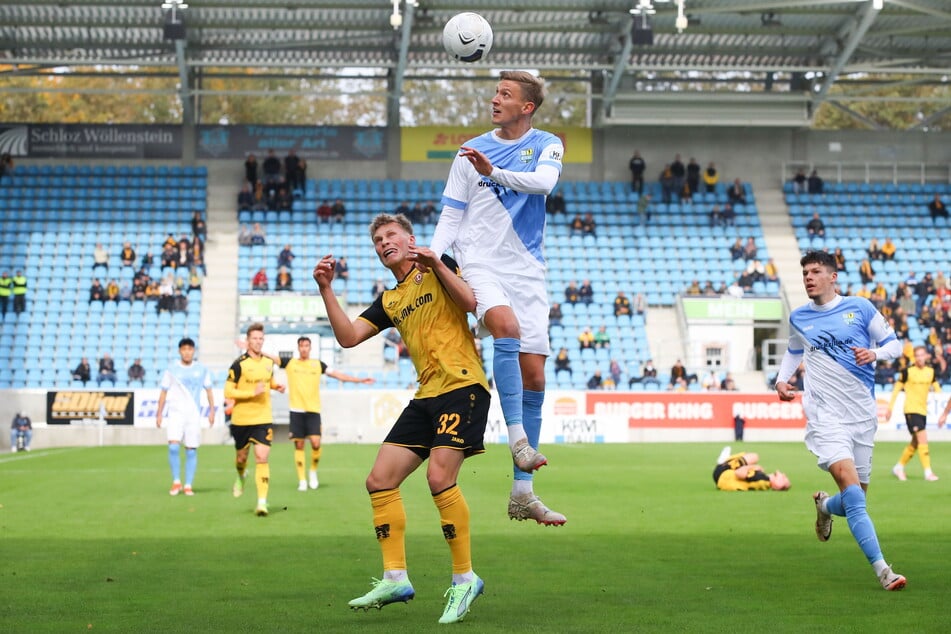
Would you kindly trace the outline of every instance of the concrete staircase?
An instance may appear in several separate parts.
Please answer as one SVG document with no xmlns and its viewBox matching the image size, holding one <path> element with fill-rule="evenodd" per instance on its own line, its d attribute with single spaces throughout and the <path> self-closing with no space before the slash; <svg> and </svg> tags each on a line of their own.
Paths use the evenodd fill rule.
<svg viewBox="0 0 951 634">
<path fill-rule="evenodd" d="M 238 312 L 238 282 L 236 272 L 236 264 L 238 260 L 238 223 L 236 209 L 236 197 L 243 174 L 240 162 L 233 165 L 226 162 L 216 161 L 209 162 L 207 215 L 208 237 L 205 250 L 207 273 L 202 285 L 202 310 L 199 347 L 202 362 L 214 371 L 228 368 L 239 352 L 234 344 L 234 327 Z"/>
</svg>

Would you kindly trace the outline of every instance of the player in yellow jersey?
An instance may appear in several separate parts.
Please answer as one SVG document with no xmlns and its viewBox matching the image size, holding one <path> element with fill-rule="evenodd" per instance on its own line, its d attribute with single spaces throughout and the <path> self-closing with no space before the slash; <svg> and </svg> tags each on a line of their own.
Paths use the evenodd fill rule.
<svg viewBox="0 0 951 634">
<path fill-rule="evenodd" d="M 286 371 L 288 384 L 290 419 L 290 437 L 295 447 L 295 465 L 299 481 L 298 491 L 307 491 L 308 486 L 312 489 L 317 489 L 319 485 L 317 471 L 321 455 L 321 433 L 322 429 L 320 390 L 321 376 L 329 376 L 343 382 L 372 384 L 376 381 L 370 377 L 356 377 L 331 368 L 322 361 L 310 358 L 312 343 L 309 337 L 302 336 L 297 339 L 299 358 L 281 358 L 264 353 Z M 310 440 L 311 448 L 309 478 L 305 479 L 306 470 L 305 457 L 305 440 Z"/>
<path fill-rule="evenodd" d="M 362 315 L 351 321 L 336 300 L 332 287 L 335 259 L 326 255 L 315 267 L 313 276 L 319 287 L 337 341 L 348 349 L 391 327 L 398 328 L 416 369 L 419 389 L 394 424 L 383 443 L 365 484 L 371 500 L 376 537 L 383 553 L 383 579 L 374 581 L 372 591 L 349 602 L 351 609 L 366 609 L 412 599 L 416 595 L 407 573 L 405 546 L 406 515 L 399 488 L 403 481 L 428 458 L 427 479 L 452 558 L 452 582 L 440 624 L 461 621 L 485 585 L 472 569 L 470 541 L 470 512 L 456 480 L 465 457 L 484 452 L 483 442 L 490 398 L 487 380 L 468 325 L 467 312 L 476 308 L 474 293 L 458 274 L 458 266 L 447 256 L 441 258 L 430 249 L 416 246 L 411 224 L 404 215 L 381 214 L 372 221 L 370 231 L 377 255 L 398 281 L 395 288 L 384 291 Z M 425 272 L 416 269 L 417 262 L 427 268 Z"/>
<path fill-rule="evenodd" d="M 893 468 L 892 472 L 901 481 L 907 480 L 905 466 L 917 451 L 924 470 L 924 480 L 936 482 L 939 478 L 932 472 L 926 427 L 928 404 L 928 395 L 930 391 L 940 392 L 940 385 L 936 379 L 934 368 L 928 365 L 929 354 L 925 346 L 915 346 L 914 351 L 914 364 L 902 371 L 899 380 L 895 383 L 885 419 L 890 419 L 894 405 L 900 392 L 905 391 L 904 413 L 908 430 L 911 435 L 911 440 L 904 450 L 898 462 Z M 943 415 L 938 424 L 939 428 L 943 426 L 946 416 Z"/>
<path fill-rule="evenodd" d="M 777 471 L 767 474 L 758 462 L 758 454 L 751 452 L 746 452 L 730 455 L 728 446 L 721 453 L 713 473 L 713 479 L 718 489 L 725 491 L 747 491 L 788 490 L 791 486 L 788 478 L 784 473 Z"/>
<path fill-rule="evenodd" d="M 264 326 L 255 322 L 247 328 L 247 350 L 232 364 L 225 385 L 224 398 L 235 400 L 231 416 L 231 431 L 235 444 L 237 477 L 233 487 L 233 495 L 238 498 L 243 494 L 247 462 L 251 445 L 254 444 L 255 474 L 257 497 L 256 516 L 268 516 L 267 498 L 269 483 L 269 469 L 268 458 L 273 435 L 270 390 L 285 391 L 285 386 L 274 379 L 274 362 L 262 354 L 264 339 Z"/>
</svg>

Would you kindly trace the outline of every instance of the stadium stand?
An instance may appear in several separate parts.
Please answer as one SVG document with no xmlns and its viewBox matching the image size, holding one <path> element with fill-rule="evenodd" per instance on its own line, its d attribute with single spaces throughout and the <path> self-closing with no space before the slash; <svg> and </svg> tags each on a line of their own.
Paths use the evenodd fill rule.
<svg viewBox="0 0 951 634">
<path fill-rule="evenodd" d="M 170 233 L 176 236 L 191 235 L 191 217 L 196 210 L 204 212 L 206 206 L 207 176 L 205 167 L 53 165 L 21 165 L 0 184 L 0 269 L 23 269 L 28 280 L 27 311 L 19 316 L 8 314 L 0 327 L 3 342 L 13 342 L 0 348 L 0 387 L 61 387 L 81 384 L 72 380 L 71 371 L 85 355 L 92 364 L 94 386 L 98 359 L 107 351 L 116 361 L 117 387 L 128 387 L 127 368 L 138 357 L 147 371 L 145 383 L 157 383 L 176 341 L 184 335 L 197 336 L 201 305 L 200 291 L 187 291 L 188 312 L 158 312 L 153 301 L 88 302 L 89 290 L 93 277 L 130 284 L 143 254 L 151 250 L 157 260 L 150 270 L 154 279 L 162 268 L 159 256 L 163 239 Z M 92 253 L 98 242 L 111 254 L 108 277 L 100 267 L 94 271 Z M 119 253 L 127 240 L 137 252 L 136 269 L 121 266 Z"/>
</svg>

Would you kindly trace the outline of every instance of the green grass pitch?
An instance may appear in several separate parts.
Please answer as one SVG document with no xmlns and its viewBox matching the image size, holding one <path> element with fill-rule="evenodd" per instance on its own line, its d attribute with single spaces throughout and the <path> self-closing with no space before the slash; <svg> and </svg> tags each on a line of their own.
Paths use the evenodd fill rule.
<svg viewBox="0 0 951 634">
<path fill-rule="evenodd" d="M 427 632 L 450 628 L 474 632 L 927 632 L 948 632 L 946 605 L 951 518 L 947 489 L 951 480 L 951 445 L 934 444 L 935 471 L 946 480 L 924 483 L 917 459 L 908 467 L 909 482 L 899 483 L 888 472 L 902 445 L 879 443 L 869 505 L 887 558 L 910 581 L 902 593 L 884 593 L 848 531 L 844 518 L 836 520 L 830 543 L 815 540 L 812 491 L 832 485 L 800 443 L 745 444 L 760 453 L 766 468 L 786 470 L 793 483 L 791 492 L 727 493 L 716 491 L 710 478 L 718 443 L 545 446 L 551 464 L 536 477 L 536 489 L 547 503 L 570 518 L 561 529 L 508 520 L 505 512 L 511 476 L 507 451 L 500 445 L 466 462 L 459 480 L 472 512 L 474 568 L 486 581 L 486 591 L 461 625 L 437 626 L 450 578 L 450 559 L 422 473 L 414 474 L 402 488 L 408 515 L 407 551 L 416 600 L 364 613 L 349 611 L 346 601 L 365 592 L 382 569 L 363 482 L 377 447 L 325 445 L 318 491 L 297 492 L 290 445 L 281 442 L 272 451 L 271 517 L 255 518 L 253 480 L 243 498 L 232 498 L 233 450 L 225 445 L 202 447 L 195 496 L 172 498 L 164 446 L 56 449 L 0 457 L 0 632 Z"/>
</svg>

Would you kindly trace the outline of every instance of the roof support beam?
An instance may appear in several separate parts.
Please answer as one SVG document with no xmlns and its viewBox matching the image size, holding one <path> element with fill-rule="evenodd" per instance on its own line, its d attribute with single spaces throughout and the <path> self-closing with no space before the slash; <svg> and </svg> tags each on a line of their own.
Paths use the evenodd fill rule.
<svg viewBox="0 0 951 634">
<path fill-rule="evenodd" d="M 885 128 L 872 120 L 837 101 L 828 101 L 830 105 L 843 112 L 857 121 L 873 130 L 880 131 L 885 129 Z"/>
<path fill-rule="evenodd" d="M 633 44 L 632 30 L 633 24 L 629 22 L 622 20 L 622 24 L 628 25 L 623 29 L 622 40 L 622 48 L 616 60 L 609 83 L 604 92 L 602 108 L 602 119 L 609 117 L 610 113 L 620 82 L 627 67 L 632 52 Z"/>
<path fill-rule="evenodd" d="M 183 109 L 183 125 L 194 125 L 195 119 L 194 105 L 192 101 L 192 88 L 190 84 L 190 78 L 186 58 L 186 40 L 175 40 L 176 58 L 180 83 L 179 90 L 179 94 Z"/>
<path fill-rule="evenodd" d="M 951 106 L 949 106 L 931 114 L 913 125 L 907 128 L 906 131 L 909 131 L 930 126 L 933 122 L 938 120 L 951 113 Z"/>
<path fill-rule="evenodd" d="M 877 16 L 879 11 L 873 8 L 873 2 L 865 2 L 857 12 L 857 23 L 848 36 L 838 55 L 833 61 L 822 85 L 813 99 L 813 108 L 819 105 L 825 98 L 841 72 Z"/>
<path fill-rule="evenodd" d="M 388 125 L 398 126 L 400 118 L 400 101 L 402 94 L 405 73 L 408 63 L 408 51 L 410 44 L 414 19 L 414 10 L 417 3 L 413 0 L 405 0 L 402 21 L 402 28 L 396 66 L 393 70 L 391 92 L 387 109 Z"/>
</svg>

